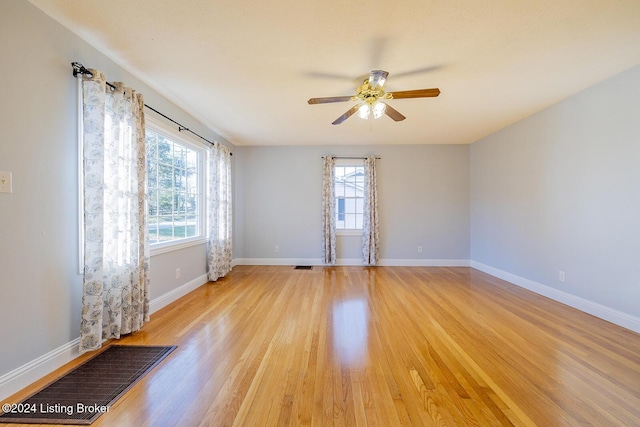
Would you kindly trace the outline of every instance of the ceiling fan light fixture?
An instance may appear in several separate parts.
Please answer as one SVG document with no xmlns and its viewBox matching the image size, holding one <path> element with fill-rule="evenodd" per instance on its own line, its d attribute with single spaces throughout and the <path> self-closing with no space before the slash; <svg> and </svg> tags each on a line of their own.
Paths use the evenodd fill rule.
<svg viewBox="0 0 640 427">
<path fill-rule="evenodd" d="M 359 117 L 366 120 L 369 117 L 371 109 L 367 103 L 363 103 L 358 109 L 357 113 Z"/>
<path fill-rule="evenodd" d="M 356 113 L 361 118 L 365 120 L 372 118 L 377 119 L 385 115 L 397 122 L 402 121 L 407 118 L 390 105 L 387 105 L 383 100 L 397 99 L 437 97 L 440 93 L 439 88 L 410 90 L 390 92 L 386 92 L 383 86 L 389 73 L 383 70 L 372 70 L 369 76 L 358 88 L 355 95 L 351 96 L 342 96 L 315 98 L 310 98 L 307 102 L 312 105 L 317 104 L 352 101 L 358 103 L 350 108 L 349 110 L 335 120 L 331 125 L 339 125 Z"/>
<path fill-rule="evenodd" d="M 374 119 L 377 119 L 383 116 L 385 112 L 386 108 L 386 104 L 382 102 L 376 102 L 373 107 L 373 115 Z"/>
</svg>

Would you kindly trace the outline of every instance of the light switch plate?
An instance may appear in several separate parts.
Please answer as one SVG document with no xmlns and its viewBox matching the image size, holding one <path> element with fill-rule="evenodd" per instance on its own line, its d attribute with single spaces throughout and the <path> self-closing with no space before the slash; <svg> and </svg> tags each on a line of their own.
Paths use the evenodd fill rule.
<svg viewBox="0 0 640 427">
<path fill-rule="evenodd" d="M 0 171 L 0 193 L 12 193 L 12 176 L 11 172 Z"/>
</svg>

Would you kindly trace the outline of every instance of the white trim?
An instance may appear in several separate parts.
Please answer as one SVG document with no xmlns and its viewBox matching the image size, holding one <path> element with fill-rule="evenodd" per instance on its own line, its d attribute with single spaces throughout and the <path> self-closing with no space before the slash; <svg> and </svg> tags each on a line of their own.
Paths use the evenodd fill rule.
<svg viewBox="0 0 640 427">
<path fill-rule="evenodd" d="M 476 269 L 508 282 L 579 310 L 633 331 L 640 333 L 640 318 L 583 298 L 557 289 L 516 275 L 476 261 L 471 260 L 470 266 Z"/>
<path fill-rule="evenodd" d="M 463 259 L 382 259 L 378 262 L 380 266 L 434 266 L 457 267 L 470 267 L 469 260 Z M 241 265 L 307 265 L 320 266 L 324 265 L 320 258 L 237 258 L 232 261 L 232 266 Z M 363 266 L 361 258 L 353 259 L 339 258 L 335 261 L 337 266 Z"/>
<path fill-rule="evenodd" d="M 78 357 L 79 355 L 79 337 L 72 341 L 61 346 L 1 376 L 0 377 L 0 403 L 16 403 L 18 402 L 6 402 L 6 398 L 16 393 Z M 150 312 L 153 313 L 173 302 L 199 287 L 207 283 L 207 277 L 206 274 L 196 278 L 177 288 L 151 301 L 150 306 Z"/>
<path fill-rule="evenodd" d="M 200 237 L 190 239 L 178 240 L 167 242 L 172 244 L 161 246 L 156 246 L 150 245 L 150 256 L 153 256 L 174 251 L 197 245 L 206 244 L 207 240 L 206 237 Z"/>
<path fill-rule="evenodd" d="M 4 404 L 5 399 L 38 380 L 79 356 L 79 338 L 76 339 L 53 350 L 1 376 L 0 377 L 0 401 Z M 7 403 L 18 403 L 16 402 L 6 402 Z"/>
<path fill-rule="evenodd" d="M 336 229 L 336 236 L 351 236 L 362 237 L 364 233 L 362 229 Z"/>
<path fill-rule="evenodd" d="M 167 123 L 166 119 L 158 115 L 154 112 L 150 110 L 145 110 L 145 124 L 150 125 L 151 129 L 155 128 L 161 131 L 170 134 L 164 136 L 173 136 L 177 138 L 183 139 L 185 143 L 189 143 L 201 149 L 207 149 L 212 145 L 188 133 L 184 133 L 175 129 L 174 124 Z"/>
<path fill-rule="evenodd" d="M 236 258 L 232 260 L 232 266 L 243 265 L 285 265 L 283 266 L 292 265 L 290 266 L 299 265 L 312 265 L 314 266 L 323 265 L 323 264 L 320 258 Z"/>
<path fill-rule="evenodd" d="M 150 304 L 150 313 L 152 314 L 180 298 L 184 296 L 208 282 L 207 276 L 206 274 L 198 277 L 154 299 Z"/>
<path fill-rule="evenodd" d="M 436 267 L 469 267 L 471 262 L 467 259 L 382 259 L 378 261 L 380 266 L 413 266 Z"/>
<path fill-rule="evenodd" d="M 351 166 L 358 167 L 364 165 L 365 161 L 365 156 L 362 156 L 362 158 L 341 158 L 337 157 L 333 160 L 335 160 L 335 165 L 338 166 L 347 166 L 347 167 Z"/>
</svg>

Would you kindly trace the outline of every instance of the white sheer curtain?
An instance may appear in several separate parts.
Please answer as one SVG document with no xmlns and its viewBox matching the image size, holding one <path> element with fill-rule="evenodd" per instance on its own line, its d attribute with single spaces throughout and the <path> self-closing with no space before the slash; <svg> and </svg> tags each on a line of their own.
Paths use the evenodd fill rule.
<svg viewBox="0 0 640 427">
<path fill-rule="evenodd" d="M 336 234 L 335 193 L 335 158 L 330 156 L 324 156 L 323 173 L 322 208 L 322 255 L 324 264 L 334 265 L 336 261 Z"/>
<path fill-rule="evenodd" d="M 379 232 L 378 209 L 377 183 L 376 174 L 376 161 L 375 156 L 370 156 L 365 159 L 364 168 L 364 204 L 362 248 L 363 260 L 363 265 L 377 265 L 379 260 Z"/>
<path fill-rule="evenodd" d="M 115 89 L 107 86 L 104 75 L 96 70 L 91 70 L 93 77 L 84 76 L 82 86 L 83 110 L 83 143 L 84 159 L 83 163 L 84 245 L 84 265 L 80 349 L 81 353 L 100 348 L 103 340 L 140 330 L 144 322 L 149 321 L 149 256 L 145 212 L 146 163 L 143 97 L 121 83 L 114 83 Z"/>
<path fill-rule="evenodd" d="M 208 280 L 213 281 L 223 277 L 231 271 L 232 251 L 232 194 L 231 171 L 231 153 L 226 146 L 216 143 L 209 151 L 209 186 L 208 208 L 209 238 L 207 248 Z"/>
</svg>

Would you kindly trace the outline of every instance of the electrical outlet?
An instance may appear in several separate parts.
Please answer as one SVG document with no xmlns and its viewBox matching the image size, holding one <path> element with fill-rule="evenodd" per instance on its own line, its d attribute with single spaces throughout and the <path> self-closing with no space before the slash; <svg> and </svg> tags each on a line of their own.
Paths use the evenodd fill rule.
<svg viewBox="0 0 640 427">
<path fill-rule="evenodd" d="M 423 248 L 422 246 L 418 246 L 417 248 L 417 252 L 420 254 L 423 253 Z"/>
<path fill-rule="evenodd" d="M 177 280 L 178 279 L 181 277 L 181 272 L 180 268 L 177 268 L 175 272 L 175 276 Z"/>
<path fill-rule="evenodd" d="M 277 245 L 275 246 L 274 247 L 274 251 L 275 253 L 279 253 L 279 246 Z"/>
<path fill-rule="evenodd" d="M 558 277 L 560 282 L 565 282 L 566 278 L 566 276 L 565 271 L 559 271 Z"/>
<path fill-rule="evenodd" d="M 0 171 L 0 193 L 12 193 L 12 176 L 11 172 Z"/>
</svg>

